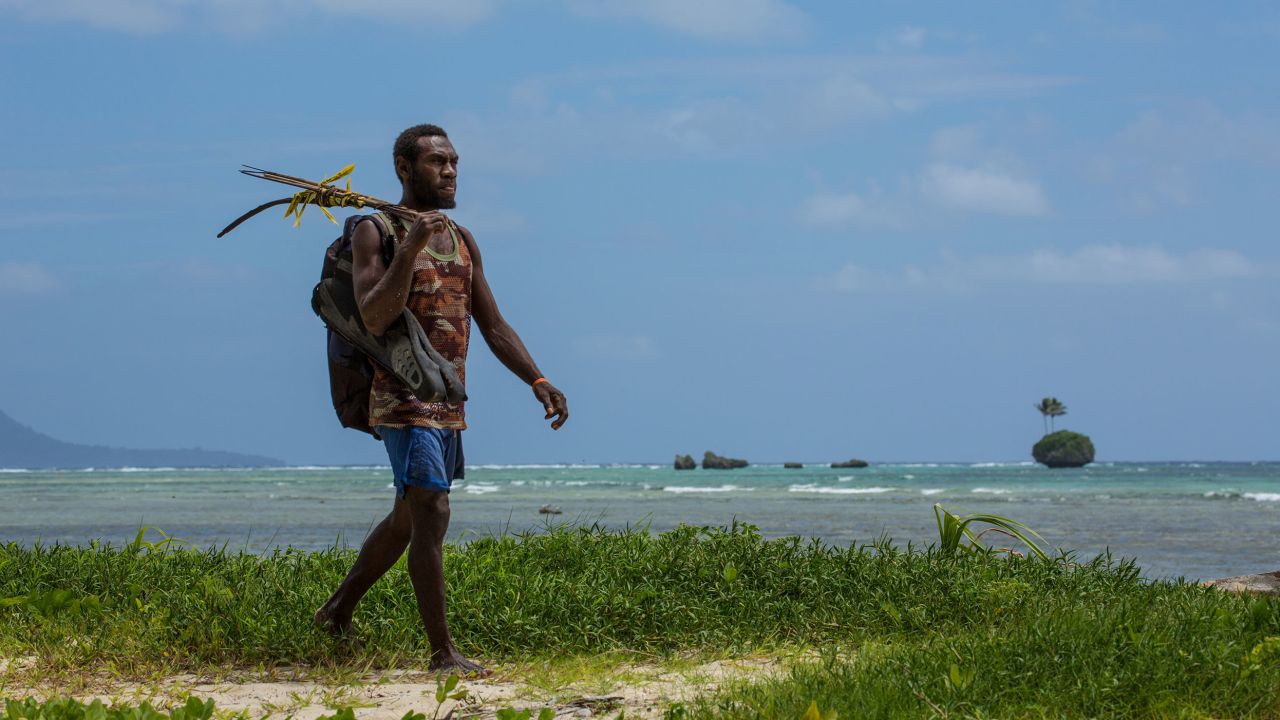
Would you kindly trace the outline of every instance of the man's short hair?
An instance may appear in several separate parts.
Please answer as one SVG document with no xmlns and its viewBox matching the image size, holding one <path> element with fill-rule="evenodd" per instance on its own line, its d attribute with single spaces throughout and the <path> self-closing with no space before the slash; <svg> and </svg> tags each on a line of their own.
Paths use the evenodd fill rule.
<svg viewBox="0 0 1280 720">
<path fill-rule="evenodd" d="M 420 124 L 404 130 L 395 141 L 393 152 L 393 162 L 400 157 L 404 157 L 412 163 L 417 158 L 420 148 L 418 142 L 420 138 L 433 136 L 448 137 L 446 132 L 439 126 L 432 124 Z"/>
</svg>

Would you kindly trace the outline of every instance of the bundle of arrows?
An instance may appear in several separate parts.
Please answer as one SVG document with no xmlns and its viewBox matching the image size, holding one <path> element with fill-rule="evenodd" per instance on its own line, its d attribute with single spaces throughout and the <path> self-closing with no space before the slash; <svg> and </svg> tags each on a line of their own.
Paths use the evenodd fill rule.
<svg viewBox="0 0 1280 720">
<path fill-rule="evenodd" d="M 225 227 L 217 236 L 222 237 L 253 216 L 271 207 L 288 204 L 284 217 L 294 216 L 294 227 L 299 225 L 304 210 L 307 205 L 317 205 L 331 222 L 337 222 L 327 208 L 333 207 L 372 208 L 412 221 L 416 216 L 415 212 L 398 204 L 355 192 L 350 189 L 351 175 L 356 166 L 352 164 L 319 182 L 247 166 L 239 171 L 246 175 L 288 185 L 303 189 L 291 196 L 265 203 L 242 215 Z M 343 177 L 347 179 L 345 188 L 332 185 Z"/>
</svg>

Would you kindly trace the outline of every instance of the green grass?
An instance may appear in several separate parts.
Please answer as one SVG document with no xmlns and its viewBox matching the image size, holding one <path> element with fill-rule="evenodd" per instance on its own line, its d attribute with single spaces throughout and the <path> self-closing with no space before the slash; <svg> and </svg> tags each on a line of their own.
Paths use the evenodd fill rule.
<svg viewBox="0 0 1280 720">
<path fill-rule="evenodd" d="M 1280 599 L 1239 597 L 1181 582 L 1144 582 L 1133 565 L 1102 558 L 1078 564 L 1056 559 L 876 546 L 838 547 L 795 539 L 765 541 L 749 525 L 724 529 L 688 527 L 654 536 L 642 530 L 612 532 L 594 528 L 558 528 L 542 534 L 481 539 L 446 550 L 451 626 L 462 649 L 492 661 L 516 663 L 606 653 L 666 658 L 687 653 L 742 653 L 777 647 L 845 648 L 844 654 L 778 681 L 709 700 L 690 709 L 695 716 L 800 716 L 812 700 L 847 717 L 943 715 L 1183 716 L 1186 709 L 1218 717 L 1263 716 L 1280 708 L 1280 640 Z M 36 657 L 42 672 L 107 670 L 129 676 L 222 668 L 295 666 L 353 668 L 421 665 L 427 652 L 406 572 L 400 564 L 375 586 L 356 615 L 360 648 L 339 644 L 311 626 L 311 615 L 350 566 L 353 550 L 281 551 L 266 556 L 135 543 L 124 548 L 0 546 L 0 657 Z"/>
<path fill-rule="evenodd" d="M 139 704 L 116 703 L 108 705 L 96 700 L 86 703 L 73 699 L 57 699 L 43 701 L 32 699 L 6 701 L 0 716 L 0 720 L 249 720 L 253 717 L 247 712 L 217 711 L 214 701 L 188 697 L 185 702 L 168 709 L 157 708 L 147 701 Z M 496 710 L 496 720 L 552 720 L 556 713 L 548 708 L 542 708 L 535 714 L 534 710 L 507 707 Z M 357 720 L 358 711 L 350 707 L 338 707 L 334 712 L 320 715 L 315 720 Z M 410 710 L 400 720 L 429 720 L 425 713 Z M 430 720 L 440 720 L 438 711 Z M 453 716 L 451 711 L 445 718 Z"/>
<path fill-rule="evenodd" d="M 988 586 L 997 617 L 986 623 L 935 627 L 839 649 L 829 647 L 822 661 L 795 666 L 788 677 L 725 691 L 669 713 L 674 718 L 799 718 L 814 704 L 821 718 L 831 711 L 844 718 L 988 717 L 1049 718 L 1280 718 L 1280 599 L 1232 596 L 1196 587 L 1166 583 L 1140 584 L 1074 597 L 1069 593 L 1042 593 L 1015 581 Z"/>
<path fill-rule="evenodd" d="M 149 701 L 138 704 L 120 703 L 105 704 L 98 699 L 85 703 L 74 699 L 64 698 L 43 701 L 30 698 L 22 700 L 6 700 L 0 720 L 252 720 L 248 712 L 232 712 L 216 710 L 214 701 L 188 697 L 184 703 L 176 704 L 173 708 L 155 707 Z M 349 707 L 342 707 L 331 713 L 319 715 L 315 720 L 356 720 L 356 711 Z M 424 713 L 410 711 L 401 720 L 428 720 Z M 509 716 L 513 711 L 507 708 L 506 712 Z M 550 720 L 544 717 L 539 720 Z"/>
<path fill-rule="evenodd" d="M 40 701 L 33 699 L 6 701 L 0 720 L 210 720 L 214 715 L 214 702 L 210 700 L 201 701 L 190 697 L 185 703 L 168 710 L 158 709 L 145 702 L 138 705 L 112 704 L 107 705 L 97 700 L 86 704 L 72 699 Z M 322 720 L 339 720 L 331 716 L 324 716 Z"/>
</svg>

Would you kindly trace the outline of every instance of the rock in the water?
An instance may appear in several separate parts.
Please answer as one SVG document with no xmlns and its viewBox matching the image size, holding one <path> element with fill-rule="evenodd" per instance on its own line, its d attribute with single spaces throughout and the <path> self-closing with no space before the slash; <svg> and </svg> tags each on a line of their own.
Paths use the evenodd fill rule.
<svg viewBox="0 0 1280 720">
<path fill-rule="evenodd" d="M 745 460 L 725 457 L 720 456 L 711 451 L 705 451 L 702 463 L 703 469 L 731 469 L 747 467 L 749 463 Z"/>
<path fill-rule="evenodd" d="M 797 462 L 785 462 L 783 467 L 787 469 L 801 469 L 805 466 L 801 463 Z"/>
<path fill-rule="evenodd" d="M 544 505 L 539 508 L 539 514 L 548 514 L 555 515 L 562 514 L 562 511 L 560 507 L 551 505 L 547 504 L 549 505 Z"/>
<path fill-rule="evenodd" d="M 1089 437 L 1083 434 L 1062 430 L 1044 436 L 1033 448 L 1032 454 L 1035 461 L 1051 468 L 1075 468 L 1082 467 L 1094 461 L 1095 449 Z"/>
<path fill-rule="evenodd" d="M 698 466 L 691 455 L 681 455 L 677 454 L 675 457 L 674 466 L 674 470 L 689 470 L 694 469 Z"/>
<path fill-rule="evenodd" d="M 1217 588 L 1225 591 L 1234 592 L 1280 595 L 1280 571 L 1226 578 L 1205 582 L 1204 585 Z"/>
<path fill-rule="evenodd" d="M 835 462 L 831 464 L 831 468 L 864 468 L 868 467 L 868 463 L 864 460 L 858 459 L 850 459 L 850 460 L 839 462 Z"/>
</svg>

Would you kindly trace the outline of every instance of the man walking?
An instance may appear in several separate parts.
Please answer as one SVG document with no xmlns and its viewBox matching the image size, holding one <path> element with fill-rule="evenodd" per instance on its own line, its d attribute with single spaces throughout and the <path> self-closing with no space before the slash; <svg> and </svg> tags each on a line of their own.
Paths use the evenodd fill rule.
<svg viewBox="0 0 1280 720">
<path fill-rule="evenodd" d="M 463 382 L 472 317 L 496 358 L 531 387 L 553 429 L 559 429 L 569 417 L 565 396 L 543 377 L 515 330 L 503 319 L 487 283 L 475 238 L 439 211 L 456 207 L 458 155 L 443 129 L 433 125 L 419 125 L 404 131 L 394 143 L 394 162 L 403 190 L 400 204 L 419 213 L 412 225 L 396 220 L 399 243 L 390 264 L 383 260 L 381 232 L 375 222 L 359 222 L 352 241 L 354 290 L 361 317 L 368 331 L 381 336 L 407 307 L 414 314 L 437 351 L 453 364 Z M 447 627 L 442 548 L 450 517 L 449 490 L 453 480 L 462 478 L 464 465 L 461 432 L 466 427 L 463 403 L 424 403 L 393 376 L 376 366 L 371 390 L 369 423 L 384 440 L 394 475 L 396 495 L 392 511 L 368 536 L 352 569 L 326 603 L 315 614 L 316 622 L 337 635 L 349 633 L 356 604 L 408 547 L 408 571 L 431 648 L 432 670 L 487 674 L 486 670 L 457 652 Z"/>
</svg>

